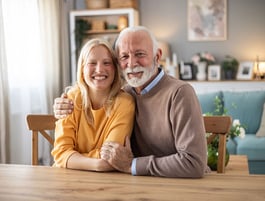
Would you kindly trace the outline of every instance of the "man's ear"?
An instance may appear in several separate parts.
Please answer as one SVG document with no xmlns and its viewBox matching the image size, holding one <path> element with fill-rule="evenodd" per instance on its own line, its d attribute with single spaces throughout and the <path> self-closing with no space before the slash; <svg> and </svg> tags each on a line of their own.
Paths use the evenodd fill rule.
<svg viewBox="0 0 265 201">
<path fill-rule="evenodd" d="M 161 59 L 163 53 L 161 48 L 158 48 L 156 52 L 156 62 L 158 62 L 158 64 Z"/>
<path fill-rule="evenodd" d="M 159 63 L 161 59 L 162 55 L 162 49 L 158 48 L 156 53 L 155 60 L 156 63 Z"/>
</svg>

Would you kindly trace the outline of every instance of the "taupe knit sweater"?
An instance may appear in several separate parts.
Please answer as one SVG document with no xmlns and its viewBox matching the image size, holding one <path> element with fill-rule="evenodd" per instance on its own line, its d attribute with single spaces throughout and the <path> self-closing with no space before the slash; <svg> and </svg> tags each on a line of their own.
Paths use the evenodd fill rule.
<svg viewBox="0 0 265 201">
<path fill-rule="evenodd" d="M 207 166 L 207 149 L 202 115 L 200 106 L 196 95 L 192 87 L 187 83 L 165 74 L 156 86 L 146 94 L 142 95 L 136 95 L 131 87 L 127 86 L 125 89 L 135 97 L 136 105 L 136 116 L 133 136 L 132 137 L 132 143 L 133 151 L 136 158 L 136 167 L 137 175 L 149 175 L 167 177 L 176 177 L 199 178 L 203 176 Z"/>
</svg>

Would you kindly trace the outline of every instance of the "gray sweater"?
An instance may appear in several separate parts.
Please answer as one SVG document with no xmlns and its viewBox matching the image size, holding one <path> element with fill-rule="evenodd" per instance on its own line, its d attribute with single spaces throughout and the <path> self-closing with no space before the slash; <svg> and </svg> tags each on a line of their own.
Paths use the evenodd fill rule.
<svg viewBox="0 0 265 201">
<path fill-rule="evenodd" d="M 156 86 L 146 94 L 142 95 L 136 95 L 131 87 L 126 86 L 126 90 L 135 97 L 136 105 L 136 116 L 134 130 L 131 143 L 136 160 L 136 167 L 137 175 L 149 175 L 167 177 L 175 177 L 198 178 L 203 177 L 204 173 L 207 169 L 207 148 L 203 120 L 200 105 L 193 89 L 189 84 L 165 74 Z"/>
</svg>

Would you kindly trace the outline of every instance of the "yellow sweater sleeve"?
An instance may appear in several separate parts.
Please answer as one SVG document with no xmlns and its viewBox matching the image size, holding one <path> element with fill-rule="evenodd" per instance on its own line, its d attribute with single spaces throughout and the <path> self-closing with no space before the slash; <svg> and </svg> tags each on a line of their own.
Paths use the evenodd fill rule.
<svg viewBox="0 0 265 201">
<path fill-rule="evenodd" d="M 73 153 L 77 152 L 77 134 L 76 136 L 78 129 L 78 120 L 80 119 L 81 109 L 80 102 L 81 104 L 81 99 L 76 99 L 77 96 L 73 94 L 68 94 L 68 98 L 74 100 L 74 109 L 73 113 L 69 115 L 65 118 L 64 119 L 60 119 L 56 122 L 54 147 L 51 153 L 54 158 L 54 162 L 55 160 L 54 166 L 66 168 L 67 162 L 69 158 Z"/>
</svg>

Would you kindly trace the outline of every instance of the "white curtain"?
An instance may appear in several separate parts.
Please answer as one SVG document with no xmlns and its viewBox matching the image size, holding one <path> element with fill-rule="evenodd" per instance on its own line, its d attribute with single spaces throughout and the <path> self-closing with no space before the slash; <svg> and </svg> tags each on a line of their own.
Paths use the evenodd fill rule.
<svg viewBox="0 0 265 201">
<path fill-rule="evenodd" d="M 7 135 L 9 126 L 8 125 L 8 97 L 8 91 L 7 68 L 6 63 L 5 46 L 4 35 L 3 24 L 2 5 L 2 1 L 0 0 L 0 163 L 6 163 L 8 160 L 8 154 L 7 150 L 8 150 L 8 141 Z"/>
<path fill-rule="evenodd" d="M 52 106 L 54 98 L 59 96 L 62 92 L 64 87 L 68 86 L 70 81 L 69 53 L 68 26 L 68 12 L 71 7 L 71 3 L 66 3 L 69 1 L 61 0 L 38 0 L 39 5 L 40 29 L 42 57 L 42 62 L 45 73 L 44 81 L 45 85 L 46 97 L 47 112 L 52 114 Z M 50 155 L 51 148 L 47 142 L 43 140 L 43 142 L 40 146 L 40 156 L 43 164 L 51 164 L 52 162 Z"/>
<path fill-rule="evenodd" d="M 69 60 L 69 50 L 68 27 L 68 12 L 71 8 L 71 3 L 66 3 L 69 1 L 63 0 L 58 1 L 50 0 L 39 0 L 39 11 L 41 30 L 41 40 L 43 59 L 42 63 L 44 64 L 45 74 L 48 102 L 48 112 L 51 113 L 52 111 L 53 98 L 58 96 L 58 94 L 62 92 L 62 88 L 68 85 L 70 81 Z"/>
<path fill-rule="evenodd" d="M 31 156 L 31 135 L 27 128 L 25 118 L 28 113 L 52 113 L 52 106 L 54 98 L 59 96 L 62 91 L 63 87 L 69 85 L 69 58 L 67 54 L 67 50 L 64 50 L 64 56 L 62 56 L 62 44 L 68 44 L 67 27 L 67 22 L 64 15 L 67 15 L 68 6 L 66 1 L 62 0 L 57 1 L 51 0 L 0 0 L 2 3 L 1 11 L 3 14 L 3 29 L 4 45 L 1 37 L 1 57 L 4 56 L 7 64 L 3 66 L 1 58 L 1 73 L 0 82 L 9 87 L 7 92 L 1 90 L 1 105 L 0 112 L 4 108 L 9 108 L 4 121 L 1 114 L 1 127 L 2 129 L 2 123 L 10 122 L 3 134 L 1 129 L 1 156 L 2 158 L 2 149 L 5 149 L 5 156 L 10 156 L 8 163 L 30 164 Z M 50 164 L 50 151 L 48 146 L 41 140 L 39 153 L 42 164 Z M 9 146 L 2 148 L 3 143 L 2 139 L 9 142 Z M 2 68 L 6 70 L 2 77 Z M 61 30 L 66 31 L 61 36 Z M 2 55 L 2 45 L 5 48 Z M 10 97 L 4 102 L 4 97 Z M 6 139 L 2 136 L 8 136 Z"/>
</svg>

